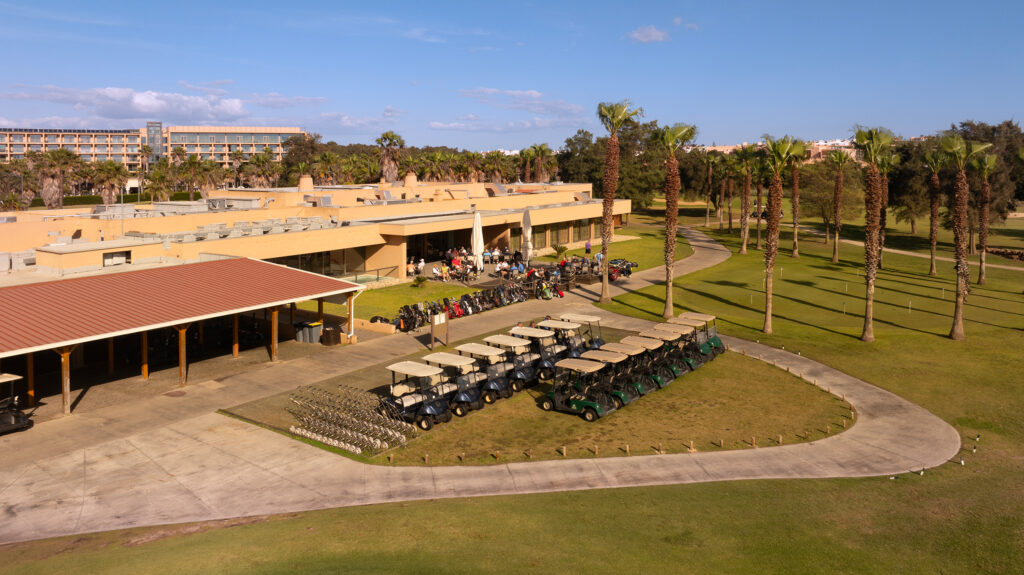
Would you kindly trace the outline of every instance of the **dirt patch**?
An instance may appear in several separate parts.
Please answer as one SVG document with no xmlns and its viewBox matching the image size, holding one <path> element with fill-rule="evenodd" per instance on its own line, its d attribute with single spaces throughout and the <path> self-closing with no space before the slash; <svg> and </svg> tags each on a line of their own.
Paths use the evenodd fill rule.
<svg viewBox="0 0 1024 575">
<path fill-rule="evenodd" d="M 122 545 L 126 547 L 134 547 L 171 537 L 194 534 L 219 529 L 265 522 L 269 520 L 270 516 L 262 515 L 258 516 L 236 518 L 170 526 L 156 529 L 140 534 L 125 541 Z"/>
</svg>

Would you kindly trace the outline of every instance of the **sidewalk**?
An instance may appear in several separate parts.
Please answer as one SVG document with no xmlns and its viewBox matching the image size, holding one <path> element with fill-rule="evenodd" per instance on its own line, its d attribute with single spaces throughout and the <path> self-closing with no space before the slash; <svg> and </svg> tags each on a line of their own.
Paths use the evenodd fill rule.
<svg viewBox="0 0 1024 575">
<path fill-rule="evenodd" d="M 368 342 L 240 373 L 208 385 L 190 385 L 181 397 L 160 396 L 115 410 L 100 410 L 39 425 L 30 432 L 4 436 L 5 463 L 0 473 L 0 493 L 9 519 L 0 528 L 0 543 L 128 527 L 288 512 L 393 501 L 760 478 L 854 477 L 898 473 L 938 465 L 955 456 L 961 444 L 955 430 L 937 417 L 895 395 L 806 358 L 734 338 L 722 338 L 733 351 L 775 363 L 842 395 L 858 409 L 858 425 L 837 436 L 805 444 L 727 452 L 520 463 L 480 467 L 401 468 L 360 464 L 269 431 L 212 413 L 215 409 L 285 391 L 310 381 L 296 380 L 297 374 L 314 373 L 323 380 L 424 349 L 413 334 L 397 334 Z M 615 315 L 588 305 L 599 296 L 599 284 L 561 300 L 528 302 L 461 319 L 451 325 L 456 338 L 472 337 L 528 317 L 580 309 L 602 317 L 603 325 L 639 330 L 651 322 Z M 730 251 L 694 229 L 681 229 L 695 250 L 692 256 L 675 264 L 676 276 L 724 262 Z M 657 283 L 664 275 L 663 268 L 640 271 L 613 286 L 613 295 Z"/>
</svg>

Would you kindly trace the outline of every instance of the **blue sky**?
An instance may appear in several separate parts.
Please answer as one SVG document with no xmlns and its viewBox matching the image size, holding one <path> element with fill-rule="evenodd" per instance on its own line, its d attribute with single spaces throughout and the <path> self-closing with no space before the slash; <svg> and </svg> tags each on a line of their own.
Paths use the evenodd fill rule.
<svg viewBox="0 0 1024 575">
<path fill-rule="evenodd" d="M 137 2 L 0 2 L 0 39 L 5 48 L 0 73 L 0 127 L 141 127 L 147 119 L 172 124 L 296 125 L 340 143 L 371 143 L 382 131 L 395 130 L 411 145 L 445 145 L 476 150 L 513 149 L 544 141 L 557 148 L 579 128 L 602 133 L 594 112 L 598 102 L 628 98 L 645 110 L 645 119 L 697 124 L 699 143 L 730 144 L 756 140 L 765 133 L 810 139 L 846 137 L 855 124 L 886 126 L 905 137 L 931 133 L 965 119 L 993 122 L 1020 118 L 1024 100 L 1024 43 L 1018 39 L 1024 20 L 1024 2 L 1001 2 L 721 2 L 385 2 Z"/>
</svg>

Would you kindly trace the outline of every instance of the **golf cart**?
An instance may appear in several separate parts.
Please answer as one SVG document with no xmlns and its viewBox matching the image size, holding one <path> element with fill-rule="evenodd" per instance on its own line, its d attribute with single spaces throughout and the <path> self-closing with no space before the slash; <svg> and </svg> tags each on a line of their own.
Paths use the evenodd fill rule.
<svg viewBox="0 0 1024 575">
<path fill-rule="evenodd" d="M 637 389 L 641 395 L 645 395 L 660 388 L 653 378 L 655 371 L 646 360 L 647 352 L 643 347 L 620 342 L 602 344 L 601 350 L 620 353 L 628 356 L 627 368 L 637 386 Z"/>
<path fill-rule="evenodd" d="M 663 388 L 670 384 L 678 375 L 678 369 L 674 369 L 671 363 L 664 360 L 662 356 L 662 351 L 665 346 L 663 339 L 638 336 L 625 336 L 620 343 L 642 347 L 645 351 L 645 356 L 649 377 L 659 388 Z"/>
<path fill-rule="evenodd" d="M 457 385 L 445 381 L 444 373 L 441 368 L 411 361 L 402 361 L 385 367 L 392 373 L 392 383 L 390 389 L 391 397 L 386 400 L 396 413 L 408 422 L 416 424 L 420 429 L 429 430 L 434 424 L 450 421 L 451 417 L 446 396 L 454 393 L 457 389 Z"/>
<path fill-rule="evenodd" d="M 631 403 L 641 396 L 643 387 L 636 376 L 629 369 L 629 356 L 621 353 L 605 350 L 588 350 L 580 358 L 605 364 L 601 379 L 598 385 L 611 395 L 618 408 Z"/>
<path fill-rule="evenodd" d="M 22 378 L 21 376 L 10 374 L 0 373 L 0 384 L 9 383 L 9 392 L 8 397 L 0 401 L 0 435 L 33 427 L 33 422 L 30 417 L 18 408 L 18 397 L 14 395 L 14 382 Z"/>
<path fill-rule="evenodd" d="M 704 359 L 695 344 L 696 330 L 690 326 L 668 323 L 659 323 L 654 326 L 655 330 L 663 331 L 678 335 L 677 339 L 672 341 L 673 351 L 676 355 L 677 361 L 683 362 L 690 371 L 692 371 L 704 364 Z"/>
<path fill-rule="evenodd" d="M 462 418 L 470 411 L 484 408 L 484 400 L 481 388 L 486 380 L 486 374 L 478 371 L 477 363 L 473 358 L 444 352 L 438 352 L 429 354 L 421 358 L 426 364 L 442 368 L 449 381 L 454 382 L 457 387 L 451 394 L 445 396 L 454 414 Z M 491 400 L 486 403 L 492 403 L 497 398 L 491 395 Z"/>
<path fill-rule="evenodd" d="M 555 374 L 554 368 L 557 361 L 566 357 L 569 351 L 567 346 L 557 342 L 556 333 L 550 330 L 527 327 L 514 327 L 508 332 L 511 335 L 531 340 L 533 351 L 540 354 L 540 361 L 535 365 L 538 379 L 551 380 Z"/>
<path fill-rule="evenodd" d="M 600 317 L 591 315 L 572 313 L 565 313 L 560 316 L 561 320 L 587 325 L 581 330 L 581 334 L 588 343 L 590 349 L 598 349 L 605 344 L 601 331 L 600 322 Z"/>
<path fill-rule="evenodd" d="M 683 312 L 677 317 L 682 318 L 696 320 L 704 323 L 704 330 L 707 335 L 708 342 L 715 351 L 716 355 L 726 350 L 724 345 L 717 333 L 716 316 L 708 314 L 704 314 L 695 312 Z"/>
<path fill-rule="evenodd" d="M 691 327 L 695 331 L 692 335 L 694 345 L 696 346 L 703 358 L 704 362 L 714 359 L 716 356 L 715 350 L 711 343 L 705 328 L 706 324 L 702 321 L 681 317 L 675 317 L 668 320 L 669 324 Z"/>
<path fill-rule="evenodd" d="M 677 333 L 653 328 L 639 333 L 641 337 L 662 340 L 662 348 L 657 354 L 658 359 L 671 370 L 675 378 L 682 376 L 689 369 L 689 365 L 681 359 L 680 349 L 683 345 L 682 336 Z"/>
<path fill-rule="evenodd" d="M 599 385 L 604 364 L 576 358 L 569 358 L 558 361 L 556 365 L 556 372 L 551 391 L 541 398 L 540 407 L 545 411 L 555 410 L 569 413 L 580 414 L 587 422 L 593 422 L 616 409 L 616 404 L 612 396 Z"/>
<path fill-rule="evenodd" d="M 543 320 L 536 325 L 540 328 L 553 331 L 557 334 L 556 339 L 567 347 L 569 357 L 578 358 L 586 348 L 585 341 L 582 335 L 581 324 L 572 322 L 557 320 Z"/>
<path fill-rule="evenodd" d="M 531 351 L 532 342 L 527 339 L 505 335 L 492 335 L 484 338 L 485 342 L 504 350 L 513 363 L 513 370 L 510 375 L 512 390 L 516 392 L 537 383 L 537 365 L 540 360 L 540 354 L 535 352 Z"/>
<path fill-rule="evenodd" d="M 506 360 L 506 352 L 499 348 L 476 343 L 461 344 L 455 348 L 460 354 L 476 360 L 477 364 L 486 370 L 486 379 L 482 386 L 484 402 L 493 403 L 498 397 L 507 398 L 511 397 L 513 392 L 509 382 L 508 376 L 514 367 L 513 362 Z"/>
</svg>

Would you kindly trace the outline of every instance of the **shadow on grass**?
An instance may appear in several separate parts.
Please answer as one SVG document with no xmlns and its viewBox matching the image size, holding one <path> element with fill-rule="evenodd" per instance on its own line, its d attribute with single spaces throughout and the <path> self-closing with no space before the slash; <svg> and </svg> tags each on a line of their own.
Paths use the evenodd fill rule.
<svg viewBox="0 0 1024 575">
<path fill-rule="evenodd" d="M 753 312 L 759 314 L 764 314 L 763 310 L 746 305 L 742 305 L 714 294 L 693 289 L 689 289 L 688 291 L 729 306 Z M 810 323 L 779 314 L 773 314 L 774 318 L 791 322 L 800 325 L 820 330 L 840 336 L 855 339 L 859 339 L 857 336 Z M 786 297 L 776 293 L 772 297 L 779 297 L 808 305 L 832 312 L 837 311 L 832 309 L 793 298 Z"/>
</svg>

